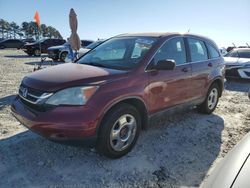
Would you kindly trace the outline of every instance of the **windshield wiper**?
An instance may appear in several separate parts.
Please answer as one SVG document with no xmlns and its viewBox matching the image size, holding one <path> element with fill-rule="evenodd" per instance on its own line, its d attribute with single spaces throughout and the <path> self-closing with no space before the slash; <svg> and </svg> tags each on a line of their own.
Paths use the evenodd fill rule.
<svg viewBox="0 0 250 188">
<path fill-rule="evenodd" d="M 104 67 L 105 69 L 106 66 L 100 63 L 96 62 L 88 62 L 90 63 L 85 63 L 85 64 L 99 67 Z"/>
</svg>

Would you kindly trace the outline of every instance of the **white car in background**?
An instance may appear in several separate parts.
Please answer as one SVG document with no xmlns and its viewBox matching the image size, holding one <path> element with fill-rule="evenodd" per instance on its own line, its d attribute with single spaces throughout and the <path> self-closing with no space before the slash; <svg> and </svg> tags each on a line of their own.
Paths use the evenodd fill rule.
<svg viewBox="0 0 250 188">
<path fill-rule="evenodd" d="M 227 54 L 226 54 L 224 58 L 226 67 L 226 79 L 235 78 L 237 78 L 250 79 L 250 48 L 235 48 Z"/>
<path fill-rule="evenodd" d="M 59 60 L 63 62 L 65 61 L 65 59 L 69 53 L 69 49 L 68 42 L 65 43 L 65 44 L 58 46 L 53 46 L 49 48 L 48 48 L 47 52 L 48 50 L 48 57 L 54 60 L 55 61 Z M 81 53 L 85 53 L 89 50 L 87 50 L 89 45 L 90 45 L 95 41 L 89 40 L 81 40 L 81 49 L 78 51 Z"/>
</svg>

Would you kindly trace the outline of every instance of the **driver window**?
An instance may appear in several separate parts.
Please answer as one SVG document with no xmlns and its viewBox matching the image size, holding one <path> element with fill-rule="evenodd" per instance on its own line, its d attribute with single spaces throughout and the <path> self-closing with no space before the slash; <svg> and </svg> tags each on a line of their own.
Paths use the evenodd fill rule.
<svg viewBox="0 0 250 188">
<path fill-rule="evenodd" d="M 167 59 L 174 60 L 176 63 L 176 65 L 180 65 L 186 63 L 186 54 L 184 42 L 183 38 L 179 37 L 168 40 L 161 48 L 160 48 L 153 59 L 154 63 L 155 63 L 161 60 L 165 60 Z"/>
</svg>

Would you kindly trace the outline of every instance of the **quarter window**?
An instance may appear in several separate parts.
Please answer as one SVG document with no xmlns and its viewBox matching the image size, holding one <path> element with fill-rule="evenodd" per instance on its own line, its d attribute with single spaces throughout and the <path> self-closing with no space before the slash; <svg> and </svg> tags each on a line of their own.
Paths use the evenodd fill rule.
<svg viewBox="0 0 250 188">
<path fill-rule="evenodd" d="M 216 58 L 220 57 L 220 55 L 218 51 L 211 45 L 207 43 L 206 44 L 211 58 Z"/>
<path fill-rule="evenodd" d="M 154 62 L 154 64 L 161 60 L 168 60 L 166 59 L 174 60 L 176 63 L 176 65 L 180 65 L 186 63 L 186 56 L 185 47 L 184 43 L 183 38 L 177 37 L 179 38 L 175 38 L 171 39 L 164 44 L 158 51 L 155 56 L 153 60 Z"/>
<path fill-rule="evenodd" d="M 199 61 L 203 61 L 208 59 L 207 49 L 206 48 L 204 42 L 199 40 L 194 39 L 190 39 L 189 37 L 188 42 L 188 43 L 190 51 L 191 60 L 192 62 Z"/>
</svg>

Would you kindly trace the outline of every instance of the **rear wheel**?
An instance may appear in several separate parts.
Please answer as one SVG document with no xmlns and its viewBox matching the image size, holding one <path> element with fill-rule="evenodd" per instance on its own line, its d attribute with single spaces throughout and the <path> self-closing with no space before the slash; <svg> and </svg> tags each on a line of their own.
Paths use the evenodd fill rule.
<svg viewBox="0 0 250 188">
<path fill-rule="evenodd" d="M 60 56 L 60 61 L 65 62 L 65 60 L 68 54 L 68 52 L 62 52 Z"/>
<path fill-rule="evenodd" d="M 213 112 L 215 109 L 217 105 L 219 99 L 220 91 L 218 84 L 214 83 L 215 84 L 212 84 L 208 91 L 205 101 L 200 105 L 198 107 L 198 111 L 205 114 L 209 114 Z"/>
<path fill-rule="evenodd" d="M 39 49 L 35 49 L 34 52 L 34 56 L 39 56 L 40 54 L 40 50 Z"/>
<path fill-rule="evenodd" d="M 118 158 L 123 156 L 129 152 L 134 146 L 138 138 L 141 128 L 141 118 L 136 108 L 128 104 L 122 104 L 115 107 L 109 111 L 102 121 L 100 129 L 96 148 L 97 148 L 98 152 L 110 158 Z"/>
</svg>

